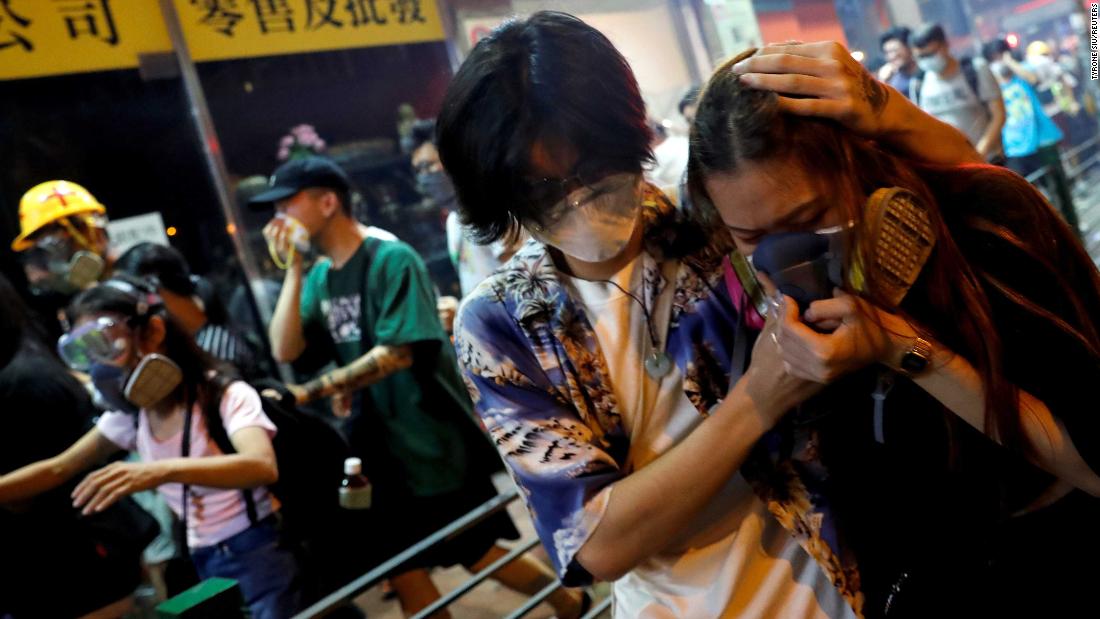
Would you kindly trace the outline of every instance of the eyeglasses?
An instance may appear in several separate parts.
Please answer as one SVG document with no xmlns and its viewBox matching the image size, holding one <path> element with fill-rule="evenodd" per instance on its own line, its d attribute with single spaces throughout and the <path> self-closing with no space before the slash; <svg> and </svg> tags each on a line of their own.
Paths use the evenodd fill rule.
<svg viewBox="0 0 1100 619">
<path fill-rule="evenodd" d="M 534 223 L 544 229 L 552 227 L 574 209 L 601 196 L 618 190 L 636 180 L 637 176 L 626 164 L 610 165 L 605 163 L 577 168 L 575 173 L 565 178 L 543 178 L 529 184 L 526 190 L 526 202 L 533 212 Z M 573 200 L 566 200 L 570 195 L 582 189 L 587 191 Z"/>
<path fill-rule="evenodd" d="M 108 316 L 103 316 L 84 324 L 61 336 L 58 341 L 57 350 L 62 359 L 70 368 L 80 371 L 87 371 L 93 364 L 100 363 L 119 365 L 128 348 L 131 331 L 124 322 Z"/>
</svg>

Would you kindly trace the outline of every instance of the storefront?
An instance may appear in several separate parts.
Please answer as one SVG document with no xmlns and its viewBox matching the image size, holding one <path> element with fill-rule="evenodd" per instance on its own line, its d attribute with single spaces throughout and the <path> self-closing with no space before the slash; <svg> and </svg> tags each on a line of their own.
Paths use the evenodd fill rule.
<svg viewBox="0 0 1100 619">
<path fill-rule="evenodd" d="M 117 248 L 142 240 L 172 244 L 184 254 L 196 272 L 207 274 L 230 289 L 262 279 L 279 280 L 258 232 L 270 213 L 252 213 L 238 204 L 238 187 L 255 186 L 257 175 L 265 177 L 293 150 L 316 149 L 336 159 L 354 178 L 362 198 L 356 209 L 361 219 L 391 231 L 415 246 L 425 259 L 442 294 L 454 294 L 456 279 L 444 244 L 444 213 L 419 195 L 401 138 L 410 118 L 433 118 L 455 67 L 479 37 L 512 16 L 550 8 L 574 13 L 603 30 L 632 63 L 655 122 L 668 120 L 676 132 L 686 130 L 676 104 L 723 56 L 760 41 L 749 1 L 617 0 L 540 2 L 533 0 L 382 1 L 378 0 L 162 0 L 159 4 L 140 0 L 52 1 L 13 0 L 0 5 L 0 138 L 6 165 L 0 175 L 0 235 L 13 239 L 18 232 L 18 203 L 23 191 L 42 181 L 61 178 L 84 184 L 108 209 Z M 309 124 L 320 141 L 287 149 L 293 127 Z M 4 247 L 3 271 L 18 281 L 20 272 L 15 256 Z"/>
</svg>

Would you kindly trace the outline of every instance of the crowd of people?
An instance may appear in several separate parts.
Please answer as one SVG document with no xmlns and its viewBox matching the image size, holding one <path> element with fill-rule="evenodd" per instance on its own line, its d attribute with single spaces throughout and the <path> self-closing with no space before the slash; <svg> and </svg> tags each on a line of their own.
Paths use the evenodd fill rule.
<svg viewBox="0 0 1100 619">
<path fill-rule="evenodd" d="M 547 601 L 560 619 L 582 617 L 594 604 L 588 584 L 611 580 L 616 618 L 1062 616 L 1087 604 L 1093 545 L 1088 527 L 1100 513 L 1100 425 L 1087 391 L 1100 377 L 1100 273 L 1082 246 L 1071 198 L 1058 211 L 1023 177 L 1045 166 L 1068 193 L 1059 151 L 1072 86 L 1035 43 L 1022 61 L 1005 42 L 989 43 L 982 59 L 955 58 L 937 24 L 884 33 L 878 81 L 838 43 L 791 43 L 747 51 L 727 61 L 679 103 L 690 137 L 657 136 L 629 64 L 602 33 L 572 15 L 544 11 L 506 23 L 475 45 L 450 83 L 437 119 L 410 123 L 405 148 L 421 194 L 448 214 L 445 233 L 461 285 L 462 305 L 440 298 L 420 255 L 405 241 L 355 218 L 352 181 L 336 162 L 314 154 L 289 159 L 248 197 L 249 207 L 271 215 L 261 233 L 282 276 L 264 347 L 246 333 L 176 249 L 144 242 L 114 256 L 106 231 L 107 208 L 76 182 L 52 181 L 29 189 L 20 204 L 21 233 L 13 242 L 31 288 L 57 316 L 35 317 L 7 280 L 0 282 L 0 504 L 0 617 L 124 617 L 141 580 L 154 581 L 163 598 L 211 576 L 234 579 L 253 617 L 287 617 L 496 496 L 492 475 L 504 468 L 519 488 L 550 561 L 523 554 L 492 574 L 500 584 L 530 596 L 561 579 Z M 387 579 L 409 617 L 441 597 L 429 570 L 458 564 L 474 573 L 500 562 L 520 532 L 501 511 L 395 568 Z M 370 509 L 340 511 L 336 484 L 313 493 L 296 491 L 312 454 L 333 465 L 313 485 L 339 481 L 342 456 L 358 457 L 373 490 Z M 278 381 L 272 362 L 295 365 L 294 381 Z"/>
<path fill-rule="evenodd" d="M 878 78 L 909 98 L 926 112 L 964 132 L 987 162 L 1008 167 L 1022 176 L 1028 177 L 1045 168 L 1046 172 L 1040 186 L 1047 190 L 1072 228 L 1082 233 L 1061 156 L 1062 147 L 1071 148 L 1097 136 L 1096 118 L 1079 102 L 1085 95 L 1075 57 L 1068 53 L 1060 53 L 1044 40 L 1035 39 L 1022 48 L 1022 54 L 1002 38 L 985 42 L 979 55 L 957 57 L 951 50 L 943 26 L 930 22 L 913 31 L 903 26 L 892 28 L 880 37 L 881 49 L 886 60 L 878 72 Z"/>
</svg>

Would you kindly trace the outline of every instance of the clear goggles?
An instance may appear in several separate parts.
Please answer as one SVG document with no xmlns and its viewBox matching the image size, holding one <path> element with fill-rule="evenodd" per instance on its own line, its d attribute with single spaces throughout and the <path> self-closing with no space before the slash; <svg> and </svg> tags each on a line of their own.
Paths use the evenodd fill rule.
<svg viewBox="0 0 1100 619">
<path fill-rule="evenodd" d="M 23 262 L 45 269 L 53 262 L 68 262 L 72 255 L 77 250 L 72 238 L 64 229 L 56 229 L 36 236 L 32 247 L 22 253 Z"/>
<path fill-rule="evenodd" d="M 33 245 L 24 254 L 24 259 L 32 264 L 44 265 L 53 260 L 64 262 L 68 262 L 74 252 L 80 250 L 95 251 L 87 233 L 92 229 L 105 226 L 105 222 L 89 216 L 83 220 L 78 220 L 78 224 L 82 223 L 86 229 L 84 233 L 66 218 L 61 219 L 44 227 L 33 235 L 32 239 Z"/>
<path fill-rule="evenodd" d="M 95 320 L 82 324 L 59 338 L 57 348 L 60 357 L 70 368 L 80 371 L 87 371 L 93 364 L 102 363 L 119 366 L 128 350 L 131 331 L 125 322 L 108 316 L 101 316 Z"/>
<path fill-rule="evenodd" d="M 543 183 L 558 183 L 560 188 L 560 197 L 556 203 L 544 208 L 535 222 L 539 230 L 551 230 L 560 223 L 571 213 L 577 209 L 600 198 L 637 186 L 639 174 L 630 172 L 613 174 L 591 182 L 585 182 L 571 191 L 566 192 L 568 179 L 557 181 L 543 181 Z M 624 202 L 615 205 L 630 208 L 637 202 L 636 197 L 624 195 Z"/>
</svg>

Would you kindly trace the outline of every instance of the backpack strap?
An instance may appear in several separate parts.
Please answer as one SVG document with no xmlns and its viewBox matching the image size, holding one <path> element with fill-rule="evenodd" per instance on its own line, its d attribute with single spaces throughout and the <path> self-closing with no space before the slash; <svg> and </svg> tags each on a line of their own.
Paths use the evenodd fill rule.
<svg viewBox="0 0 1100 619">
<path fill-rule="evenodd" d="M 190 454 L 191 431 L 193 402 L 189 391 L 185 402 L 184 425 L 181 440 L 181 458 L 188 458 Z M 185 553 L 189 554 L 189 545 L 187 542 L 188 520 L 188 503 L 189 485 L 185 483 L 181 485 L 181 525 L 183 529 L 183 548 Z"/>
<path fill-rule="evenodd" d="M 224 426 L 220 412 L 220 401 L 217 406 L 208 406 L 203 409 L 204 419 L 208 434 L 222 453 L 228 455 L 238 453 L 233 445 Z M 254 526 L 259 520 L 254 498 L 251 489 L 240 489 L 245 504 L 250 523 Z M 231 378 L 219 373 L 212 378 L 211 383 L 217 386 L 224 396 L 225 389 L 233 382 Z"/>
<path fill-rule="evenodd" d="M 964 57 L 959 60 L 960 68 L 971 91 L 979 102 L 984 103 L 981 96 L 980 87 L 978 79 L 977 70 L 973 58 L 969 57 Z"/>
<path fill-rule="evenodd" d="M 919 107 L 920 105 L 920 95 L 925 73 L 923 70 L 918 69 L 916 73 L 912 77 L 909 82 L 909 99 Z"/>
</svg>

